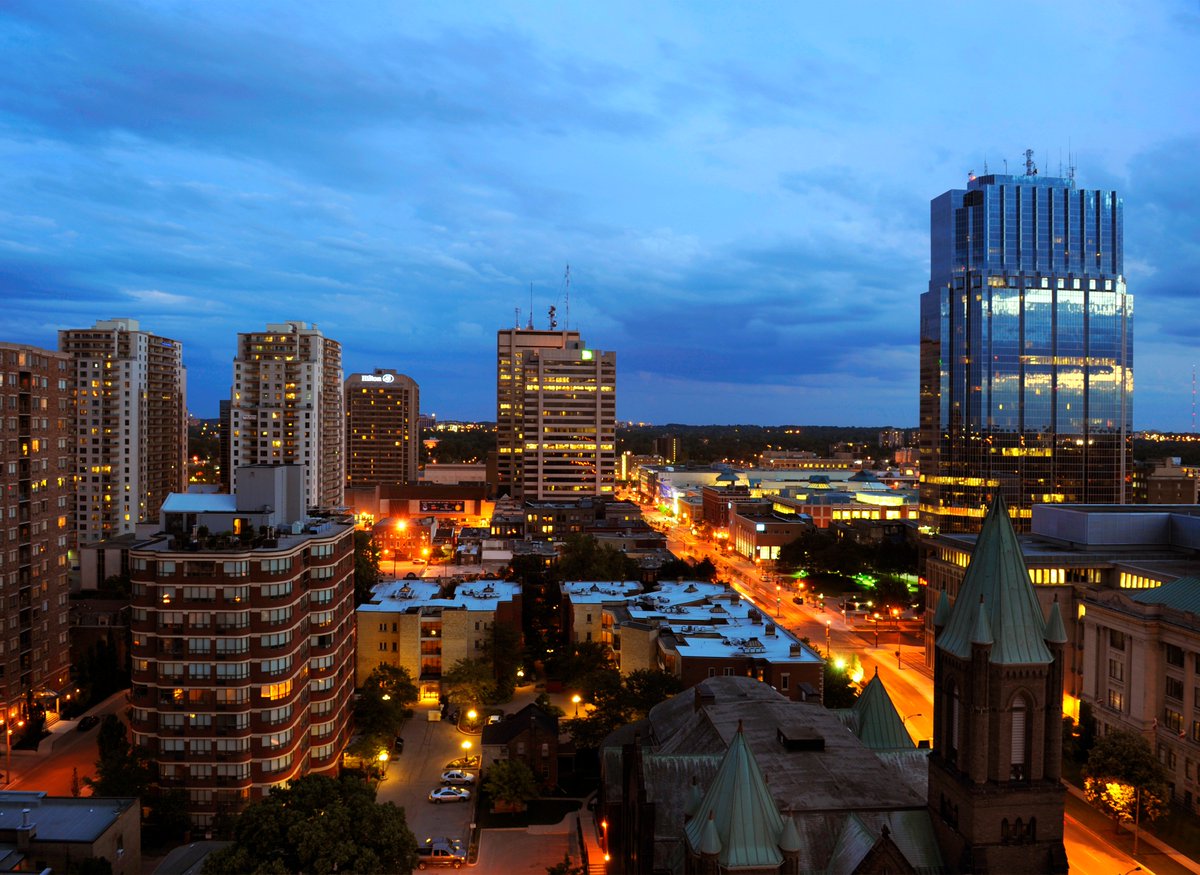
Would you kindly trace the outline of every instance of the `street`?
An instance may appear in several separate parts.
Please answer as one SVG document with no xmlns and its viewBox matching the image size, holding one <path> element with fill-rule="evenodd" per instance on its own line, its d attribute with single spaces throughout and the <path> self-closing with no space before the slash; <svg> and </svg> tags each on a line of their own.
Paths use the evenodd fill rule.
<svg viewBox="0 0 1200 875">
<path fill-rule="evenodd" d="M 764 580 L 761 569 L 744 557 L 723 551 L 691 534 L 690 528 L 673 524 L 670 519 L 646 507 L 647 520 L 665 531 L 671 553 L 695 561 L 708 557 L 718 569 L 718 579 L 725 580 L 767 616 L 776 618 L 779 625 L 809 642 L 824 655 L 848 660 L 857 656 L 866 680 L 877 670 L 887 691 L 914 740 L 932 740 L 933 705 L 932 694 L 932 670 L 924 665 L 923 639 L 917 625 L 906 629 L 902 620 L 898 628 L 885 618 L 878 630 L 878 646 L 873 622 L 856 624 L 831 606 L 796 605 L 792 599 L 799 593 Z M 1196 870 L 1189 869 L 1143 842 L 1136 861 L 1112 832 L 1095 823 L 1094 817 L 1105 818 L 1085 803 L 1068 793 L 1064 823 L 1064 839 L 1072 872 L 1087 875 L 1123 875 L 1141 865 L 1140 872 L 1161 875 L 1185 875 Z"/>
</svg>

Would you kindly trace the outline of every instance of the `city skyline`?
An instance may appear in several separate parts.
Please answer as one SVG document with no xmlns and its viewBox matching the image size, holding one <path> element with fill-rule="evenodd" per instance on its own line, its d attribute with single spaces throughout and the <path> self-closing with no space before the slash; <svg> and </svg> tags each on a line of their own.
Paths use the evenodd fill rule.
<svg viewBox="0 0 1200 875">
<path fill-rule="evenodd" d="M 9 307 L 7 340 L 53 349 L 57 330 L 127 317 L 183 344 L 192 412 L 210 418 L 226 393 L 239 330 L 268 323 L 305 319 L 342 343 L 346 374 L 393 366 L 421 384 L 424 407 L 441 418 L 488 420 L 493 414 L 491 332 L 529 320 L 543 330 L 553 304 L 561 325 L 622 356 L 620 419 L 689 423 L 808 423 L 916 426 L 919 298 L 929 278 L 928 202 L 941 191 L 964 186 L 968 171 L 1017 172 L 1025 147 L 1046 174 L 1073 163 L 1087 187 L 1118 190 L 1124 200 L 1128 288 L 1138 301 L 1134 429 L 1190 429 L 1194 276 L 1199 268 L 1200 209 L 1183 194 L 1198 188 L 1195 38 L 1200 19 L 1186 4 L 1011 6 L 1002 17 L 948 4 L 875 10 L 681 6 L 544 9 L 536 6 L 370 7 L 55 5 L 16 3 L 0 14 L 0 35 L 10 62 L 0 74 L 0 188 L 0 284 Z M 569 262 L 572 276 L 568 324 L 563 276 Z"/>
</svg>

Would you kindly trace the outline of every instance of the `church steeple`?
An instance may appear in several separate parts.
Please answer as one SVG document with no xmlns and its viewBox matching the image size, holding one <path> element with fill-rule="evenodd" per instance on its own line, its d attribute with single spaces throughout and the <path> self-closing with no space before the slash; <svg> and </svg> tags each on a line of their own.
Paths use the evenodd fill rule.
<svg viewBox="0 0 1200 875">
<path fill-rule="evenodd" d="M 1064 790 L 1060 782 L 1063 626 L 1055 605 L 1048 622 L 1043 615 L 1003 500 L 998 495 L 988 511 L 955 603 L 942 602 L 937 607 L 934 676 L 934 745 L 929 768 L 929 806 L 945 861 L 959 871 L 977 873 L 1050 873 L 1067 872 L 1062 835 Z"/>
</svg>

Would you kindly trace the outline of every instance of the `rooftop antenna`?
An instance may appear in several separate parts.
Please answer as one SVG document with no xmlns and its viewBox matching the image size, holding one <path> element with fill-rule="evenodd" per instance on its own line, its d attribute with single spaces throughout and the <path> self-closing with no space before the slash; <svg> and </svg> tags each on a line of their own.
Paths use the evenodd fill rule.
<svg viewBox="0 0 1200 875">
<path fill-rule="evenodd" d="M 1193 363 L 1192 372 L 1192 399 L 1191 422 L 1191 430 L 1194 434 L 1196 431 L 1196 388 L 1197 384 L 1196 379 L 1196 365 Z"/>
<path fill-rule="evenodd" d="M 533 283 L 530 281 L 530 306 L 529 313 L 528 330 L 534 330 L 533 313 Z"/>
<path fill-rule="evenodd" d="M 983 163 L 985 177 L 989 173 L 988 168 L 988 163 L 985 155 Z"/>
<path fill-rule="evenodd" d="M 564 278 L 565 295 L 564 316 L 564 329 L 569 329 L 570 301 L 570 268 L 569 263 L 566 266 Z"/>
<path fill-rule="evenodd" d="M 518 307 L 514 308 L 515 312 L 515 318 L 514 327 L 516 330 L 520 330 L 520 317 L 521 309 Z"/>
<path fill-rule="evenodd" d="M 1075 179 L 1075 159 L 1072 153 L 1072 147 L 1071 140 L 1069 137 L 1068 152 L 1068 178 L 1073 183 Z"/>
<path fill-rule="evenodd" d="M 548 310 L 549 320 L 549 326 L 550 330 L 554 330 L 557 328 L 556 305 L 551 305 Z"/>
<path fill-rule="evenodd" d="M 1004 171 L 1005 175 L 1008 175 L 1008 163 L 1006 158 L 1002 159 L 1004 164 Z"/>
<path fill-rule="evenodd" d="M 1024 153 L 1025 157 L 1025 176 L 1032 176 L 1037 175 L 1037 169 L 1033 160 L 1033 150 L 1027 148 Z"/>
</svg>

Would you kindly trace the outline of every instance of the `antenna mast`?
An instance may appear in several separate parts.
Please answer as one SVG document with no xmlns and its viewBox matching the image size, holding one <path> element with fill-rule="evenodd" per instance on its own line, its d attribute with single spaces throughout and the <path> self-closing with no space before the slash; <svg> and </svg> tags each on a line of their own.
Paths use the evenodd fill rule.
<svg viewBox="0 0 1200 875">
<path fill-rule="evenodd" d="M 1191 422 L 1191 430 L 1194 434 L 1196 431 L 1196 392 L 1197 388 L 1196 377 L 1196 365 L 1193 363 L 1192 374 L 1192 399 Z"/>
<path fill-rule="evenodd" d="M 514 308 L 515 316 L 514 328 L 517 330 L 520 330 L 520 315 L 521 311 L 519 307 Z"/>
<path fill-rule="evenodd" d="M 533 283 L 530 281 L 530 306 L 529 313 L 528 330 L 534 330 L 533 311 Z"/>
<path fill-rule="evenodd" d="M 569 263 L 566 266 L 564 278 L 565 293 L 564 318 L 564 329 L 569 331 L 570 301 L 570 268 Z"/>
</svg>

